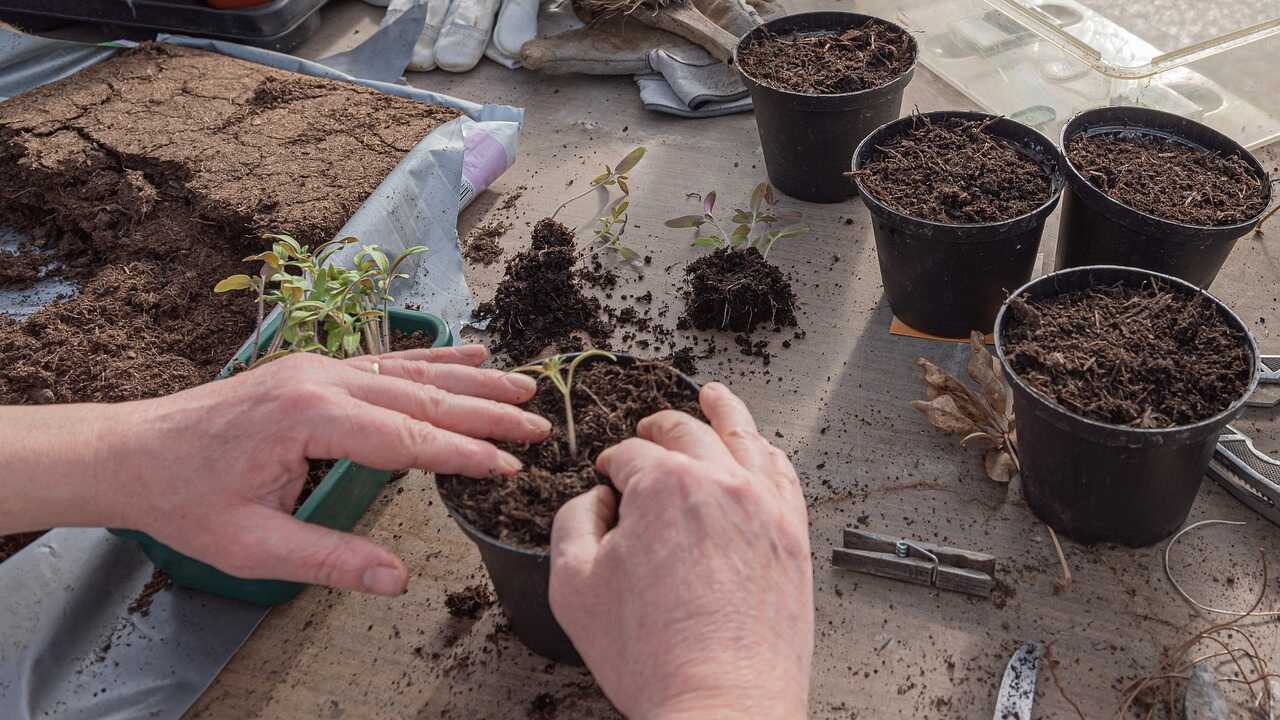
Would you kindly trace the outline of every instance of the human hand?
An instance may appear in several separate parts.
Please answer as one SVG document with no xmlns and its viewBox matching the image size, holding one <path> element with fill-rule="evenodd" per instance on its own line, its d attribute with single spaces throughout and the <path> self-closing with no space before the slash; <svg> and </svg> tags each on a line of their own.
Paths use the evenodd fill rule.
<svg viewBox="0 0 1280 720">
<path fill-rule="evenodd" d="M 239 577 L 289 580 L 390 595 L 404 592 L 408 571 L 392 552 L 366 539 L 296 520 L 291 514 L 307 473 L 307 459 L 349 458 L 366 466 L 387 470 L 411 467 L 478 477 L 516 472 L 520 462 L 483 439 L 530 443 L 544 438 L 551 427 L 545 419 L 513 406 L 531 399 L 536 387 L 532 378 L 476 368 L 488 355 L 482 346 L 406 351 L 341 361 L 310 355 L 290 355 L 239 375 L 156 400 L 113 406 L 118 425 L 131 430 L 116 458 L 118 475 L 129 482 L 123 526 L 142 530 L 173 548 Z"/>
<path fill-rule="evenodd" d="M 450 72 L 463 72 L 472 70 L 484 54 L 511 69 L 520 65 L 520 50 L 523 44 L 536 38 L 539 0 L 426 0 L 426 19 L 407 68 L 412 71 L 428 71 L 437 67 Z M 424 0 L 390 0 L 380 27 L 387 25 Z"/>
<path fill-rule="evenodd" d="M 628 718 L 804 718 L 813 645 L 812 575 L 805 503 L 797 476 L 786 456 L 761 437 L 746 406 L 724 386 L 713 382 L 702 389 L 699 401 L 710 426 L 677 411 L 663 411 L 640 422 L 635 437 L 601 453 L 596 464 L 623 495 L 618 508 L 613 490 L 601 485 L 564 505 L 554 520 L 551 545 L 550 601 L 554 613 L 607 696 Z"/>
</svg>

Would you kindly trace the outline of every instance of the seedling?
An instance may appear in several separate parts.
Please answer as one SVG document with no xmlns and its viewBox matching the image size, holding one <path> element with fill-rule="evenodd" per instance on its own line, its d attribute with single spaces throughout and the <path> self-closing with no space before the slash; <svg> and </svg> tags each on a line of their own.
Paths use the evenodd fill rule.
<svg viewBox="0 0 1280 720">
<path fill-rule="evenodd" d="M 624 197 L 629 196 L 628 176 L 626 174 L 640 162 L 646 152 L 646 148 L 642 146 L 634 149 L 629 153 L 612 169 L 606 164 L 604 173 L 591 180 L 586 190 L 562 203 L 552 214 L 550 218 L 554 219 L 558 213 L 570 204 L 593 192 L 596 188 L 616 186 L 620 189 Z"/>
<path fill-rule="evenodd" d="M 362 353 L 379 354 L 390 350 L 389 302 L 393 299 L 388 291 L 393 280 L 408 277 L 396 271 L 406 258 L 425 251 L 423 246 L 411 247 L 392 261 L 376 246 L 364 246 L 355 256 L 353 269 L 328 263 L 335 252 L 359 241 L 352 236 L 320 244 L 313 250 L 300 244 L 289 235 L 266 235 L 273 241 L 272 249 L 244 259 L 264 263 L 257 276 L 233 275 L 219 282 L 213 291 L 219 293 L 250 289 L 256 293 L 258 319 L 250 366 L 293 352 L 316 352 L 338 358 L 350 357 Z M 267 304 L 279 306 L 282 313 L 282 325 L 262 358 L 258 353 Z"/>
<path fill-rule="evenodd" d="M 585 360 L 595 357 L 603 357 L 612 362 L 617 362 L 618 358 L 609 352 L 598 350 L 590 350 L 579 354 L 567 364 L 567 372 L 562 375 L 561 371 L 564 366 L 564 355 L 555 355 L 538 362 L 515 368 L 512 372 L 523 373 L 533 375 L 540 379 L 544 378 L 550 381 L 562 395 L 564 403 L 567 441 L 571 457 L 576 459 L 578 455 L 572 401 L 573 376 L 577 366 Z"/>
<path fill-rule="evenodd" d="M 775 229 L 774 225 L 783 221 L 795 221 L 801 218 L 799 212 L 788 211 L 780 212 L 776 210 L 777 198 L 770 184 L 763 181 L 753 189 L 749 203 L 749 209 L 735 209 L 730 222 L 737 224 L 731 232 L 727 232 L 715 215 L 716 191 L 709 192 L 702 199 L 704 212 L 700 215 L 687 215 L 667 220 L 665 226 L 672 228 L 695 228 L 694 245 L 710 249 L 743 250 L 754 247 L 765 259 L 778 240 L 802 234 L 808 230 L 807 226 L 795 225 Z M 706 232 L 708 226 L 713 229 Z"/>
<path fill-rule="evenodd" d="M 598 225 L 593 231 L 596 241 L 600 243 L 602 248 L 613 252 L 623 260 L 634 265 L 639 262 L 639 253 L 632 248 L 623 244 L 621 239 L 628 225 L 628 218 L 626 214 L 629 204 L 625 197 L 615 203 L 610 211 L 596 220 Z"/>
</svg>

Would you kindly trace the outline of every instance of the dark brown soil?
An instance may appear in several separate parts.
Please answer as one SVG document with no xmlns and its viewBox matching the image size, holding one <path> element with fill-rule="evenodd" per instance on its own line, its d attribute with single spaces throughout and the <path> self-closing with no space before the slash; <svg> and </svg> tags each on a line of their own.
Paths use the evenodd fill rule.
<svg viewBox="0 0 1280 720">
<path fill-rule="evenodd" d="M 4 536 L 0 536 L 0 563 L 2 563 L 22 549 L 34 542 L 47 531 L 35 531 L 37 532 L 21 533 Z"/>
<path fill-rule="evenodd" d="M 447 594 L 445 601 L 446 608 L 451 616 L 464 618 L 477 618 L 486 609 L 494 604 L 495 600 L 486 584 L 476 584 L 465 587 L 461 590 Z"/>
<path fill-rule="evenodd" d="M 842 32 L 796 33 L 783 35 L 767 34 L 743 48 L 737 57 L 741 69 L 760 84 L 777 89 L 809 94 L 826 95 L 847 93 L 875 88 L 889 83 L 911 68 L 915 60 L 915 46 L 908 32 L 873 18 L 860 26 Z"/>
<path fill-rule="evenodd" d="M 1245 336 L 1231 327 L 1211 300 L 1156 283 L 1146 283 L 1140 288 L 1113 286 L 1066 293 L 1046 300 L 1013 300 L 1013 320 L 1003 338 L 1009 363 L 1016 374 L 1042 394 L 1071 411 L 1097 421 L 1142 428 L 1164 428 L 1191 424 L 1218 414 L 1240 398 L 1249 384 L 1251 369 Z"/>
<path fill-rule="evenodd" d="M 504 252 L 498 241 L 511 227 L 510 222 L 500 221 L 491 221 L 478 226 L 469 233 L 463 245 L 463 254 L 466 259 L 474 263 L 484 266 L 490 265 L 498 261 Z"/>
<path fill-rule="evenodd" d="M 1068 141 L 1066 154 L 1072 165 L 1095 186 L 1120 203 L 1159 218 L 1196 226 L 1219 226 L 1240 223 L 1256 216 L 1265 208 L 1268 196 L 1265 182 L 1240 156 L 1225 156 L 1164 138 L 1139 135 L 1075 135 Z"/>
<path fill-rule="evenodd" d="M 777 267 L 770 263 L 754 248 L 743 250 L 730 250 L 722 247 L 687 264 L 684 275 L 685 285 L 682 291 L 686 306 L 677 326 L 683 328 L 691 327 L 704 330 L 729 330 L 748 333 L 761 323 L 776 326 L 796 326 L 796 298 L 789 281 Z"/>
<path fill-rule="evenodd" d="M 540 381 L 537 395 L 525 407 L 549 419 L 554 426 L 549 440 L 529 446 L 503 446 L 522 460 L 526 468 L 513 477 L 477 480 L 452 476 L 439 476 L 438 483 L 443 499 L 450 508 L 486 534 L 513 545 L 544 549 L 549 541 L 554 514 L 566 501 L 608 480 L 594 472 L 593 461 L 606 448 L 634 435 L 637 422 L 662 409 L 678 409 L 701 418 L 696 391 L 683 383 L 666 362 L 642 362 L 627 368 L 602 360 L 583 363 L 575 374 L 573 405 L 580 458 L 571 458 L 565 437 L 563 398 L 548 381 Z"/>
<path fill-rule="evenodd" d="M 157 594 L 172 587 L 174 581 L 162 570 L 156 568 L 141 592 L 127 607 L 127 613 L 132 614 L 140 614 L 145 617 L 150 613 L 151 606 Z"/>
<path fill-rule="evenodd" d="M 494 351 L 507 354 L 515 364 L 544 355 L 549 348 L 563 352 L 582 349 L 587 338 L 598 345 L 607 342 L 613 329 L 601 316 L 602 308 L 600 301 L 585 294 L 584 282 L 576 265 L 579 260 L 573 233 L 562 224 L 548 218 L 539 221 L 534 227 L 530 248 L 515 255 L 507 261 L 504 275 L 491 301 L 480 304 L 475 311 L 476 320 L 488 320 Z"/>
<path fill-rule="evenodd" d="M 1016 150 L 1009 142 L 987 132 L 988 121 L 950 119 L 938 122 L 916 115 L 911 130 L 880 146 L 857 175 L 869 194 L 892 209 L 916 218 L 947 224 L 976 224 L 1007 220 L 1032 212 L 1050 199 L 1052 190 L 1051 175 L 1041 164 Z"/>
<path fill-rule="evenodd" d="M 40 277 L 42 268 L 47 262 L 47 258 L 40 254 L 34 252 L 16 253 L 8 251 L 0 251 L 0 288 L 24 289 L 33 285 Z"/>
<path fill-rule="evenodd" d="M 59 402 L 125 401 L 167 394 L 212 379 L 252 329 L 253 312 L 247 295 L 215 295 L 209 290 L 221 277 L 245 271 L 242 259 L 266 231 L 290 233 L 308 245 L 330 238 L 418 139 L 458 114 L 351 85 L 296 75 L 202 51 L 147 45 L 0 104 L 0 186 L 24 190 L 0 197 L 0 216 L 30 233 L 34 241 L 24 254 L 44 251 L 62 262 L 61 275 L 82 281 L 78 296 L 46 307 L 20 325 L 0 316 L 0 404 L 25 403 L 37 398 Z"/>
<path fill-rule="evenodd" d="M 431 334 L 420 331 L 415 331 L 407 334 L 397 330 L 392 330 L 391 349 L 394 351 L 399 351 L 421 349 L 428 349 L 432 347 L 435 339 Z"/>
</svg>

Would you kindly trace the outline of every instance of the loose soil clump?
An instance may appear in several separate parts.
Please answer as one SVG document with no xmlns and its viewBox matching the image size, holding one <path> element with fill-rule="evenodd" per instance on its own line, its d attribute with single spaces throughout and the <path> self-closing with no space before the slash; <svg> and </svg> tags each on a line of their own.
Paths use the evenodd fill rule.
<svg viewBox="0 0 1280 720">
<path fill-rule="evenodd" d="M 789 281 L 779 268 L 769 262 L 754 248 L 735 250 L 722 247 L 689 263 L 684 270 L 685 287 L 681 290 L 687 308 L 677 323 L 681 329 L 722 330 L 749 332 L 761 324 L 770 324 L 776 327 L 796 325 L 796 297 Z"/>
<path fill-rule="evenodd" d="M 46 531 L 35 531 L 37 532 L 20 533 L 4 536 L 0 536 L 0 563 L 2 563 L 27 546 L 39 539 Z"/>
<path fill-rule="evenodd" d="M 468 260 L 483 266 L 491 265 L 501 258 L 504 250 L 498 241 L 511 227 L 510 222 L 500 221 L 494 221 L 479 225 L 469 234 L 464 244 L 463 255 Z"/>
<path fill-rule="evenodd" d="M 738 54 L 739 66 L 748 76 L 763 85 L 780 90 L 819 95 L 841 94 L 871 89 L 887 84 L 909 70 L 915 61 L 915 49 L 909 33 L 887 23 L 872 19 L 859 26 L 840 32 L 814 32 L 783 34 L 767 34 L 747 45 Z"/>
<path fill-rule="evenodd" d="M 455 617 L 475 619 L 486 609 L 494 604 L 495 600 L 487 585 L 483 584 L 476 584 L 465 587 L 461 590 L 447 594 L 445 601 L 446 608 L 450 615 Z"/>
<path fill-rule="evenodd" d="M 1093 185 L 1120 203 L 1153 216 L 1179 223 L 1206 227 L 1232 225 L 1257 216 L 1265 207 L 1267 200 L 1266 183 L 1244 159 L 1237 155 L 1225 156 L 1169 139 L 1136 134 L 1080 134 L 1068 140 L 1066 154 L 1072 165 Z"/>
<path fill-rule="evenodd" d="M 1250 359 L 1244 334 L 1231 327 L 1216 305 L 1206 297 L 1152 281 L 1139 288 L 1118 285 L 1071 292 L 1042 300 L 1015 299 L 1010 303 L 1014 318 L 1003 336 L 1007 360 L 1016 374 L 1040 393 L 1068 410 L 1097 421 L 1140 428 L 1167 428 L 1195 423 L 1220 413 L 1241 397 L 1250 382 Z"/>
<path fill-rule="evenodd" d="M 485 534 L 511 545 L 538 549 L 547 547 L 555 512 L 568 500 L 608 480 L 594 471 L 594 459 L 606 448 L 633 436 L 638 421 L 665 408 L 683 411 L 701 419 L 696 391 L 684 383 L 667 363 L 640 361 L 629 367 L 599 360 L 582 364 L 576 371 L 573 387 L 573 403 L 579 458 L 570 457 L 564 426 L 564 397 L 548 382 L 540 382 L 538 392 L 524 408 L 548 418 L 554 427 L 548 440 L 528 446 L 502 446 L 521 460 L 525 468 L 514 476 L 480 480 L 442 475 L 437 482 L 447 506 Z"/>
<path fill-rule="evenodd" d="M 929 221 L 950 224 L 970 224 L 1000 222 L 1032 212 L 1049 200 L 1052 194 L 1051 174 L 1041 164 L 1020 152 L 1010 142 L 987 131 L 990 121 L 966 120 L 955 118 L 939 121 L 916 115 L 911 130 L 878 147 L 871 158 L 857 174 L 867 191 L 877 200 L 903 214 Z"/>
</svg>

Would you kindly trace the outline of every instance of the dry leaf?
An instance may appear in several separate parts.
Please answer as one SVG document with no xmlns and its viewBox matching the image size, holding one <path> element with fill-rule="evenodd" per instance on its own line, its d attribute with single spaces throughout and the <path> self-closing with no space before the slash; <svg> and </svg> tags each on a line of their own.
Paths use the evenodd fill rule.
<svg viewBox="0 0 1280 720">
<path fill-rule="evenodd" d="M 980 447 L 983 449 L 991 449 L 1003 447 L 1004 442 L 1002 437 L 986 432 L 980 431 L 969 434 L 961 440 L 960 445 L 963 448 L 968 448 L 971 444 L 975 447 Z"/>
<path fill-rule="evenodd" d="M 931 401 L 944 396 L 950 396 L 960 412 L 976 426 L 994 431 L 1001 431 L 988 412 L 984 410 L 976 395 L 965 385 L 925 358 L 918 358 L 916 362 L 923 370 L 923 378 L 926 384 L 927 397 Z"/>
<path fill-rule="evenodd" d="M 1002 426 L 1011 411 L 1011 395 L 1003 377 L 1003 371 L 998 360 L 987 351 L 980 333 L 973 331 L 970 340 L 971 355 L 967 368 L 968 375 L 977 383 L 982 397 L 993 412 L 998 415 Z"/>
<path fill-rule="evenodd" d="M 946 432 L 969 435 L 978 429 L 976 424 L 968 417 L 962 413 L 955 400 L 951 395 L 941 395 L 928 401 L 917 400 L 912 402 L 912 406 L 925 415 L 931 424 L 935 427 Z"/>
<path fill-rule="evenodd" d="M 1006 450 L 993 448 L 986 452 L 984 458 L 984 464 L 987 475 L 992 480 L 1002 484 L 1007 484 L 1018 472 L 1017 464 L 1012 455 Z"/>
</svg>

